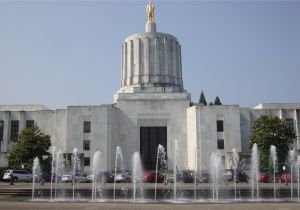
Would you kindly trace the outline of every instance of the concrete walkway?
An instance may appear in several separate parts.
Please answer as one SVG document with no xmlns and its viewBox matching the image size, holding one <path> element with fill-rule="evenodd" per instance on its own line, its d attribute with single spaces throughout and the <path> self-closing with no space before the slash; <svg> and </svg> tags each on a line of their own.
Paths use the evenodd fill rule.
<svg viewBox="0 0 300 210">
<path fill-rule="evenodd" d="M 123 203 L 70 203 L 72 202 L 67 203 L 35 202 L 18 202 L 0 201 L 0 209 L 3 210 L 96 210 L 103 209 L 107 210 L 128 209 L 158 210 L 173 210 L 192 209 L 219 210 L 261 210 L 269 209 L 276 210 L 300 210 L 300 203 L 241 203 L 219 204 L 169 204 L 171 203 L 165 204 L 166 203 L 158 204 L 145 204 Z"/>
</svg>

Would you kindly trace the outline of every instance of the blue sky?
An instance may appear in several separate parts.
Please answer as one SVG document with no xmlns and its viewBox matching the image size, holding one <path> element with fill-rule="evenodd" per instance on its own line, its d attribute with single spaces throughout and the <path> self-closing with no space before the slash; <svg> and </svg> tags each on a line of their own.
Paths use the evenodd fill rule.
<svg viewBox="0 0 300 210">
<path fill-rule="evenodd" d="M 145 10 L 147 1 L 48 1 L 6 1 L 0 0 L 0 82 L 2 91 L 0 91 L 0 104 L 43 104 L 53 109 L 64 108 L 69 105 L 90 105 L 109 104 L 113 102 L 113 95 L 120 87 L 121 46 L 126 37 L 145 30 L 146 17 Z M 158 31 L 172 34 L 177 37 L 182 47 L 184 88 L 191 93 L 193 102 L 197 102 L 202 89 L 208 102 L 213 100 L 218 95 L 224 104 L 239 104 L 243 107 L 251 107 L 264 102 L 300 103 L 300 1 L 158 1 L 153 1 L 156 8 L 155 19 Z"/>
</svg>

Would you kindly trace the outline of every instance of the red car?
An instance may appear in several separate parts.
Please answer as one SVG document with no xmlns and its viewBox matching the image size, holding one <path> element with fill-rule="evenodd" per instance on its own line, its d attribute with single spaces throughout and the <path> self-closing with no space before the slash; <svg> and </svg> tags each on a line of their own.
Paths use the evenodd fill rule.
<svg viewBox="0 0 300 210">
<path fill-rule="evenodd" d="M 280 177 L 280 179 L 281 183 L 285 183 L 286 181 L 290 183 L 292 179 L 292 178 L 291 174 L 287 173 L 286 174 L 282 174 Z"/>
<path fill-rule="evenodd" d="M 271 174 L 266 172 L 263 172 L 259 174 L 259 180 L 260 182 L 269 183 L 271 178 L 272 178 L 272 175 Z"/>
<path fill-rule="evenodd" d="M 143 178 L 143 181 L 146 182 L 155 182 L 156 177 L 156 173 L 154 172 L 150 172 L 146 174 L 145 174 Z M 161 183 L 164 182 L 164 178 L 165 178 L 162 174 L 158 173 L 157 176 L 157 183 Z"/>
</svg>

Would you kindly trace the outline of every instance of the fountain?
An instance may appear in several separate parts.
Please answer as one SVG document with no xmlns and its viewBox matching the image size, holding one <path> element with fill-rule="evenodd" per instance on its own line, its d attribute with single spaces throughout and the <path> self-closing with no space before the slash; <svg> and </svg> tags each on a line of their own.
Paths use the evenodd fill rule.
<svg viewBox="0 0 300 210">
<path fill-rule="evenodd" d="M 277 157 L 276 146 L 272 145 L 271 144 L 270 150 L 271 158 L 273 166 L 273 187 L 274 195 L 274 199 L 276 199 L 276 167 Z"/>
<path fill-rule="evenodd" d="M 300 200 L 300 155 L 298 155 L 297 158 L 296 166 L 297 180 L 297 188 L 298 200 Z"/>
<path fill-rule="evenodd" d="M 32 170 L 32 176 L 33 174 L 32 179 L 32 200 L 34 199 L 35 189 L 35 185 L 36 181 L 40 180 L 40 165 L 38 157 L 37 156 L 34 160 Z"/>
<path fill-rule="evenodd" d="M 157 181 L 158 177 L 155 177 L 155 183 L 147 185 L 147 190 L 145 195 L 151 196 L 154 200 L 159 200 L 158 189 L 162 189 L 161 191 L 164 198 L 174 197 L 170 202 L 203 202 L 203 199 L 196 200 L 197 196 L 203 198 L 211 198 L 211 202 L 225 202 L 221 199 L 230 195 L 229 201 L 238 202 L 237 197 L 238 188 L 241 187 L 240 200 L 252 198 L 252 201 L 256 202 L 258 198 L 272 197 L 275 202 L 279 201 L 287 195 L 287 191 L 281 186 L 275 183 L 269 184 L 265 184 L 261 188 L 261 193 L 258 185 L 259 163 L 259 154 L 257 144 L 253 145 L 251 160 L 251 186 L 247 189 L 237 184 L 239 172 L 239 167 L 243 168 L 243 162 L 239 160 L 239 155 L 234 147 L 232 150 L 231 162 L 234 175 L 232 185 L 227 186 L 223 185 L 224 177 L 224 164 L 222 154 L 219 150 L 211 154 L 209 167 L 210 171 L 210 188 L 204 187 L 197 190 L 197 173 L 199 173 L 199 148 L 195 148 L 195 154 L 194 185 L 183 185 L 181 197 L 179 196 L 178 175 L 178 149 L 178 141 L 174 139 L 174 153 L 172 154 L 174 163 L 172 170 L 174 173 L 174 185 L 169 187 L 161 186 L 163 188 L 158 188 Z M 78 188 L 74 179 L 80 165 L 78 150 L 74 148 L 72 156 L 72 167 L 73 183 L 72 188 L 64 190 L 63 186 L 60 180 L 63 173 L 64 165 L 64 159 L 61 151 L 55 147 L 52 147 L 52 159 L 51 182 L 51 191 L 50 201 L 66 201 L 63 196 L 65 192 L 70 193 L 69 198 L 74 200 L 78 199 L 74 192 L 87 192 L 87 189 Z M 102 195 L 110 195 L 114 202 L 119 202 L 115 198 L 118 189 L 116 183 L 103 187 L 101 182 L 103 169 L 103 154 L 99 151 L 94 154 L 92 164 L 92 182 L 91 197 L 88 199 L 93 202 L 97 202 L 101 201 Z M 133 172 L 132 177 L 132 189 L 120 187 L 121 193 L 127 201 L 128 195 L 132 194 L 132 198 L 128 201 L 138 202 L 143 199 L 144 191 L 141 179 L 143 175 L 140 154 L 135 152 L 132 158 L 132 168 Z M 294 149 L 289 152 L 289 158 L 292 172 L 294 176 L 294 181 L 297 177 L 297 187 L 298 201 L 300 201 L 300 176 L 299 172 L 300 164 L 300 157 Z M 156 174 L 167 168 L 166 154 L 165 149 L 162 145 L 158 145 L 156 156 Z M 37 194 L 36 180 L 38 180 L 39 172 L 39 160 L 35 157 L 32 170 L 33 178 L 31 197 L 32 200 L 36 200 Z M 123 170 L 123 158 L 121 148 L 117 146 L 116 150 L 115 169 L 115 174 L 119 167 Z M 273 176 L 276 177 L 277 158 L 275 146 L 270 146 L 270 155 L 273 165 Z M 295 201 L 293 193 L 293 189 L 291 186 L 291 201 Z M 44 187 L 37 191 L 43 195 Z M 70 197 L 73 191 L 73 198 Z M 294 194 L 297 193 L 295 188 Z M 154 199 L 152 196 L 155 192 Z M 290 192 L 288 189 L 288 197 Z M 234 193 L 232 186 L 234 186 Z"/>
<path fill-rule="evenodd" d="M 156 166 L 155 184 L 155 195 L 154 197 L 156 201 L 156 195 L 157 183 L 157 179 L 158 169 L 162 169 L 166 169 L 167 165 L 166 157 L 166 153 L 164 147 L 160 144 L 159 143 L 157 151 Z M 159 167 L 160 165 L 160 168 Z"/>
<path fill-rule="evenodd" d="M 210 169 L 211 185 L 212 195 L 212 199 L 218 201 L 219 199 L 219 191 L 222 180 L 223 181 L 222 177 L 223 175 L 224 167 L 222 163 L 221 155 L 220 155 L 219 151 L 212 153 L 210 159 Z"/>
<path fill-rule="evenodd" d="M 101 170 L 100 165 L 101 167 L 101 153 L 100 151 L 96 151 L 93 157 L 92 174 L 92 201 L 96 201 L 95 200 L 97 197 L 97 193 L 99 192 L 98 185 L 100 183 L 98 183 L 100 175 Z"/>
<path fill-rule="evenodd" d="M 52 200 L 53 183 L 53 180 L 55 172 L 55 166 L 56 160 L 57 150 L 56 146 L 53 146 L 51 150 L 52 161 L 51 162 L 51 178 L 50 183 L 51 181 L 50 186 L 50 200 Z"/>
<path fill-rule="evenodd" d="M 293 185 L 294 171 L 293 169 L 295 168 L 295 164 L 296 160 L 295 160 L 296 158 L 295 153 L 295 149 L 293 149 L 289 151 L 289 157 L 290 169 L 291 185 L 290 184 L 291 188 L 291 200 L 293 200 Z M 287 180 L 286 181 L 287 183 Z"/>
<path fill-rule="evenodd" d="M 253 146 L 252 150 L 251 161 L 251 185 L 252 195 L 252 199 L 254 199 L 255 189 L 256 187 L 256 198 L 259 198 L 259 171 L 260 173 L 259 166 L 259 156 L 257 144 L 255 143 Z"/>
<path fill-rule="evenodd" d="M 237 171 L 239 163 L 239 156 L 235 148 L 233 148 L 232 153 L 233 166 L 234 172 L 234 185 L 235 199 L 237 199 L 236 193 L 236 189 L 237 175 Z"/>
<path fill-rule="evenodd" d="M 118 160 L 120 160 L 121 171 L 123 171 L 125 168 L 123 164 L 123 158 L 122 151 L 120 146 L 118 146 L 116 147 L 115 160 L 115 167 L 114 176 L 116 179 L 116 174 L 118 165 Z M 115 192 L 116 184 L 116 180 L 115 178 L 114 180 L 114 184 L 113 199 L 115 199 Z"/>
<path fill-rule="evenodd" d="M 177 165 L 177 159 L 178 145 L 178 141 L 176 138 L 174 141 L 173 161 L 174 162 L 173 164 L 173 168 L 174 166 L 173 171 L 174 171 L 173 174 L 174 179 L 173 192 L 173 197 L 174 195 L 173 199 L 176 200 L 177 198 L 177 168 L 178 170 Z"/>
<path fill-rule="evenodd" d="M 199 148 L 195 148 L 195 162 L 194 177 L 194 198 L 196 201 L 197 195 L 197 182 L 198 166 L 198 154 L 200 151 L 200 149 Z"/>
<path fill-rule="evenodd" d="M 57 188 L 60 187 L 61 190 L 61 186 L 59 186 L 60 179 L 61 178 L 63 174 L 64 162 L 63 155 L 60 149 L 59 149 L 56 154 L 55 162 L 54 166 L 55 170 L 54 169 L 55 177 L 55 199 L 57 199 Z M 61 197 L 63 195 L 62 191 L 61 193 Z"/>
<path fill-rule="evenodd" d="M 133 181 L 132 179 L 133 185 L 133 199 L 134 203 L 136 200 L 137 188 L 138 183 L 139 185 L 140 193 L 141 197 L 140 195 L 141 200 L 143 197 L 143 191 L 142 180 L 141 180 L 143 176 L 143 172 L 140 155 L 139 152 L 135 152 L 133 155 L 132 163 L 133 165 Z"/>
<path fill-rule="evenodd" d="M 73 149 L 72 158 L 72 170 L 73 168 L 72 173 L 73 171 L 72 175 L 72 179 L 73 191 L 73 201 L 75 198 L 75 186 L 76 182 L 75 178 L 77 170 L 78 171 L 80 171 L 80 160 L 78 156 L 78 149 L 76 148 Z"/>
</svg>

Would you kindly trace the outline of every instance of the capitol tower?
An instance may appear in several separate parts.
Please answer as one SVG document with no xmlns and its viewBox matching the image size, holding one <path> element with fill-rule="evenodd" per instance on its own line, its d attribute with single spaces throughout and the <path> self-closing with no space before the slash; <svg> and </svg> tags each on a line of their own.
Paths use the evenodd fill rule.
<svg viewBox="0 0 300 210">
<path fill-rule="evenodd" d="M 147 15 L 146 32 L 132 35 L 126 38 L 122 48 L 121 73 L 121 86 L 114 97 L 114 101 L 120 112 L 119 119 L 119 143 L 126 154 L 131 154 L 135 151 L 139 151 L 144 165 L 145 169 L 153 170 L 155 166 L 156 154 L 158 144 L 163 145 L 167 152 L 169 159 L 172 159 L 173 147 L 176 138 L 183 154 L 181 164 L 187 165 L 186 152 L 187 154 L 186 135 L 186 111 L 190 104 L 190 95 L 184 90 L 182 76 L 181 46 L 176 37 L 166 33 L 157 32 L 154 17 L 154 6 L 150 0 L 146 8 Z"/>
</svg>

